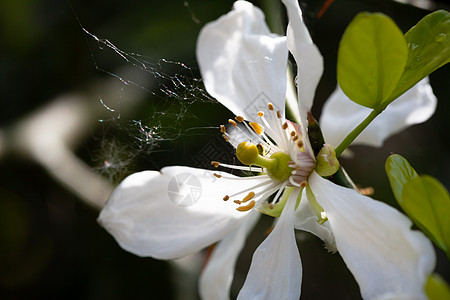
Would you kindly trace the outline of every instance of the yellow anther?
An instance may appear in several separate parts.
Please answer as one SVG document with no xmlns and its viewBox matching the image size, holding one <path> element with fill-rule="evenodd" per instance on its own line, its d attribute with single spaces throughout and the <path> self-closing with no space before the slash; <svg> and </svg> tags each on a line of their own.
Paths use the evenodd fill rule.
<svg viewBox="0 0 450 300">
<path fill-rule="evenodd" d="M 255 122 L 250 122 L 249 124 L 255 132 L 256 133 L 259 135 L 261 135 L 263 132 L 264 131 L 262 126 L 259 124 Z"/>
<path fill-rule="evenodd" d="M 255 195 L 255 194 L 254 192 L 250 192 L 242 201 L 244 203 L 252 199 Z"/>
<path fill-rule="evenodd" d="M 244 120 L 245 119 L 241 116 L 237 116 L 236 115 L 235 120 L 239 122 L 243 122 Z"/>
<path fill-rule="evenodd" d="M 215 161 L 211 161 L 211 165 L 212 165 L 217 168 L 220 164 L 219 162 Z"/>
<path fill-rule="evenodd" d="M 218 178 L 221 178 L 222 176 L 216 173 L 213 173 L 214 176 Z"/>
<path fill-rule="evenodd" d="M 229 142 L 229 139 L 227 135 L 225 134 L 222 135 L 222 136 L 226 142 Z"/>
<path fill-rule="evenodd" d="M 242 203 L 240 200 L 234 200 L 233 202 L 239 205 Z"/>
<path fill-rule="evenodd" d="M 257 160 L 259 153 L 257 146 L 251 143 L 247 142 L 243 142 L 238 145 L 238 146 L 236 150 L 236 155 L 239 160 L 244 164 L 246 165 L 250 165 L 254 163 Z"/>
<path fill-rule="evenodd" d="M 368 196 L 372 196 L 374 193 L 374 188 L 372 187 L 368 187 L 364 188 L 358 188 L 360 194 Z"/>
<path fill-rule="evenodd" d="M 236 127 L 237 125 L 237 124 L 234 120 L 230 119 L 227 121 L 234 126 L 232 127 Z"/>
<path fill-rule="evenodd" d="M 285 130 L 288 128 L 288 125 L 286 121 L 284 124 L 283 122 L 282 129 Z"/>
<path fill-rule="evenodd" d="M 268 103 L 268 109 L 271 111 L 275 110 L 274 109 L 274 107 L 272 103 Z"/>
<path fill-rule="evenodd" d="M 280 111 L 275 112 L 277 113 L 277 117 L 280 119 L 281 119 L 281 115 Z"/>
<path fill-rule="evenodd" d="M 235 210 L 242 211 L 247 211 L 251 209 L 255 206 L 255 202 L 253 199 L 248 205 L 239 207 Z"/>
<path fill-rule="evenodd" d="M 224 125 L 220 125 L 220 129 L 221 133 L 225 133 L 226 131 L 226 127 Z"/>
<path fill-rule="evenodd" d="M 230 197 L 227 195 L 223 197 L 224 202 L 225 201 L 229 200 Z"/>
<path fill-rule="evenodd" d="M 263 117 L 264 115 L 265 114 L 261 111 L 259 111 L 258 114 L 259 117 Z"/>
</svg>

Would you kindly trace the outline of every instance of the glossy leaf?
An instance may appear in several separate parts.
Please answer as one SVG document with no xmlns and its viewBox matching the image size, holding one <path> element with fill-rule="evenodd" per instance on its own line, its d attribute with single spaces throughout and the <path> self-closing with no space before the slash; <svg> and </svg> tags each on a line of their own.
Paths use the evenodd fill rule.
<svg viewBox="0 0 450 300">
<path fill-rule="evenodd" d="M 433 241 L 437 245 L 447 253 L 450 258 L 450 219 L 448 216 L 450 213 L 450 197 L 446 189 L 435 178 L 428 176 L 418 176 L 416 172 L 410 165 L 407 160 L 399 155 L 391 155 L 386 162 L 386 171 L 390 181 L 391 187 L 397 201 L 402 208 L 414 222 L 417 226 L 421 228 Z"/>
<path fill-rule="evenodd" d="M 430 300 L 446 300 L 450 299 L 450 288 L 448 285 L 437 273 L 430 275 L 426 284 L 425 289 L 427 295 Z"/>
<path fill-rule="evenodd" d="M 450 197 L 446 189 L 433 177 L 426 175 L 414 178 L 407 183 L 404 187 L 401 198 L 407 211 L 411 213 L 417 221 L 416 225 L 420 227 L 424 232 L 428 233 L 430 238 L 442 249 L 450 256 Z"/>
<path fill-rule="evenodd" d="M 405 34 L 405 38 L 408 45 L 408 59 L 405 70 L 400 79 L 396 88 L 385 105 L 397 98 L 435 70 L 450 61 L 450 14 L 446 11 L 440 10 L 432 13 L 426 16 L 413 27 Z"/>
<path fill-rule="evenodd" d="M 378 13 L 373 14 L 367 13 L 359 13 L 349 25 L 341 40 L 338 54 L 337 77 L 340 86 L 346 95 L 353 101 L 361 105 L 371 108 L 376 109 L 381 107 L 383 102 L 389 98 L 397 84 L 404 70 L 408 56 L 408 47 L 402 32 L 390 18 L 385 15 Z"/>
<path fill-rule="evenodd" d="M 417 173 L 411 166 L 407 160 L 399 155 L 395 154 L 388 157 L 385 168 L 389 179 L 392 190 L 397 201 L 401 207 L 405 210 L 401 197 L 403 190 L 404 185 L 412 179 L 418 177 Z"/>
</svg>

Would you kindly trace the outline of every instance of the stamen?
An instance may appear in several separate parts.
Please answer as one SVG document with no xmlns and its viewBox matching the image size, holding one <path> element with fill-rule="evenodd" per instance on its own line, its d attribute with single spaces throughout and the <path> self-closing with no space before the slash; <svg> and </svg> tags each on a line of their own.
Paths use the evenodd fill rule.
<svg viewBox="0 0 450 300">
<path fill-rule="evenodd" d="M 217 168 L 218 166 L 219 168 L 220 163 L 216 161 L 211 161 L 211 165 L 212 165 Z"/>
<path fill-rule="evenodd" d="M 303 141 L 301 140 L 300 139 L 297 143 L 298 148 L 302 148 L 303 146 Z"/>
<path fill-rule="evenodd" d="M 235 120 L 241 123 L 245 120 L 244 119 L 242 116 L 237 116 L 236 115 Z"/>
<path fill-rule="evenodd" d="M 257 115 L 260 117 L 264 116 L 264 112 L 260 111 L 259 111 Z"/>
<path fill-rule="evenodd" d="M 232 127 L 236 127 L 237 125 L 237 124 L 234 120 L 230 119 L 227 121 L 234 126 Z"/>
<path fill-rule="evenodd" d="M 254 207 L 256 202 L 253 199 L 248 205 L 239 207 L 235 210 L 242 211 L 247 211 L 253 208 Z"/>
<path fill-rule="evenodd" d="M 229 142 L 229 139 L 227 135 L 225 134 L 222 135 L 222 136 L 226 142 Z"/>
<path fill-rule="evenodd" d="M 255 195 L 255 194 L 253 191 L 251 192 L 245 197 L 244 198 L 242 201 L 244 203 L 252 199 Z"/>
<path fill-rule="evenodd" d="M 220 162 L 220 166 L 232 169 L 242 170 L 244 171 L 259 172 L 259 173 L 263 172 L 262 168 L 257 167 L 243 166 L 232 165 L 221 163 Z M 239 178 L 242 179 L 244 178 Z"/>
<path fill-rule="evenodd" d="M 255 122 L 250 122 L 249 124 L 255 132 L 259 135 L 261 135 L 263 132 L 264 131 L 262 126 L 259 124 Z"/>
<path fill-rule="evenodd" d="M 221 178 L 222 176 L 218 174 L 214 173 L 213 174 L 214 176 L 218 178 Z"/>
<path fill-rule="evenodd" d="M 226 127 L 224 125 L 220 125 L 220 129 L 221 133 L 225 133 L 226 131 Z"/>
<path fill-rule="evenodd" d="M 277 114 L 277 118 L 281 119 L 281 115 L 280 111 L 277 111 L 276 114 Z"/>
<path fill-rule="evenodd" d="M 272 103 L 268 103 L 268 109 L 271 111 L 275 110 L 274 109 L 274 107 Z"/>
<path fill-rule="evenodd" d="M 239 205 L 242 203 L 240 200 L 234 200 L 233 202 Z"/>
<path fill-rule="evenodd" d="M 273 203 L 270 203 L 269 206 L 270 209 L 273 209 L 274 207 Z"/>
<path fill-rule="evenodd" d="M 294 135 L 296 136 L 293 136 L 292 140 L 295 142 L 299 137 L 297 136 L 299 135 Z"/>
<path fill-rule="evenodd" d="M 282 129 L 285 130 L 288 128 L 288 125 L 286 121 L 284 124 L 283 122 Z"/>
<path fill-rule="evenodd" d="M 290 136 L 291 134 L 291 138 L 292 137 L 296 136 L 296 132 L 295 131 L 291 131 Z"/>
<path fill-rule="evenodd" d="M 366 196 L 372 196 L 374 193 L 374 189 L 373 187 L 359 188 L 358 186 L 359 193 Z"/>
<path fill-rule="evenodd" d="M 303 188 L 307 186 L 307 182 L 305 181 L 304 181 L 300 183 L 300 187 Z"/>
</svg>

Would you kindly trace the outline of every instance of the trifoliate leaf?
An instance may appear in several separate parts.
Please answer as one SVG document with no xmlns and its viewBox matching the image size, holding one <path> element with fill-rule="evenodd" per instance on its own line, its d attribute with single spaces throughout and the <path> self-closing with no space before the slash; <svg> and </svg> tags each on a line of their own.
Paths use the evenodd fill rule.
<svg viewBox="0 0 450 300">
<path fill-rule="evenodd" d="M 408 56 L 408 48 L 403 33 L 389 17 L 383 14 L 377 13 L 373 14 L 367 13 L 360 13 L 353 20 L 347 28 L 341 40 L 338 53 L 337 78 L 340 86 L 346 95 L 353 101 L 363 106 L 375 109 L 382 107 L 382 103 L 387 100 L 397 85 L 400 78 L 404 70 Z"/>
<path fill-rule="evenodd" d="M 393 191 L 396 199 L 399 204 L 405 212 L 414 222 L 433 242 L 447 253 L 450 258 L 450 217 L 450 197 L 446 189 L 437 180 L 430 176 L 418 176 L 416 172 L 404 158 L 398 155 L 391 155 L 386 162 L 386 171 Z"/>
<path fill-rule="evenodd" d="M 405 34 L 405 38 L 408 45 L 408 59 L 405 70 L 400 79 L 397 86 L 385 104 L 386 105 L 397 98 L 435 70 L 449 62 L 450 62 L 450 14 L 446 11 L 440 10 L 432 13 L 426 16 L 413 27 Z"/>
</svg>

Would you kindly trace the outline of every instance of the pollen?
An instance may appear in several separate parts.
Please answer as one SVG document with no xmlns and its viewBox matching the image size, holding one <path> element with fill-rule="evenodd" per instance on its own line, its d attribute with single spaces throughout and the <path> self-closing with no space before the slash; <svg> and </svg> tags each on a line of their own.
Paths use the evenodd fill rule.
<svg viewBox="0 0 450 300">
<path fill-rule="evenodd" d="M 256 202 L 253 199 L 249 204 L 245 206 L 241 206 L 236 209 L 236 210 L 241 211 L 247 211 L 253 208 L 254 207 Z"/>
<path fill-rule="evenodd" d="M 221 178 L 222 176 L 216 173 L 213 173 L 213 175 L 217 178 Z"/>
<path fill-rule="evenodd" d="M 284 124 L 283 122 L 282 129 L 285 130 L 288 128 L 288 125 L 286 121 Z"/>
<path fill-rule="evenodd" d="M 237 116 L 236 115 L 235 120 L 239 122 L 243 122 L 244 120 L 245 119 L 241 116 Z"/>
<path fill-rule="evenodd" d="M 275 112 L 277 113 L 277 116 L 280 120 L 281 118 L 281 112 L 279 111 Z"/>
<path fill-rule="evenodd" d="M 265 114 L 261 111 L 259 111 L 258 114 L 259 117 L 263 117 L 264 115 Z"/>
<path fill-rule="evenodd" d="M 304 144 L 303 145 L 303 141 L 299 140 L 297 143 L 298 148 L 302 148 Z"/>
<path fill-rule="evenodd" d="M 268 109 L 271 111 L 275 110 L 274 109 L 274 107 L 272 103 L 268 103 Z"/>
<path fill-rule="evenodd" d="M 255 195 L 255 194 L 254 192 L 250 192 L 242 201 L 244 203 L 252 199 Z"/>
<path fill-rule="evenodd" d="M 222 136 L 226 142 L 229 142 L 229 139 L 227 135 L 225 134 L 222 135 Z"/>
<path fill-rule="evenodd" d="M 219 168 L 220 163 L 216 161 L 211 161 L 211 165 L 212 165 L 217 168 L 218 166 Z"/>
<path fill-rule="evenodd" d="M 290 136 L 291 134 L 291 138 L 292 137 L 296 136 L 296 132 L 295 131 L 291 131 Z"/>
<path fill-rule="evenodd" d="M 236 127 L 237 125 L 237 124 L 234 120 L 230 119 L 227 121 L 231 124 L 232 124 L 233 127 Z"/>
<path fill-rule="evenodd" d="M 243 202 L 239 200 L 234 200 L 233 202 L 239 205 Z"/>
<path fill-rule="evenodd" d="M 229 200 L 230 197 L 227 195 L 223 197 L 224 202 L 225 201 Z"/>
<path fill-rule="evenodd" d="M 255 132 L 259 135 L 261 135 L 263 132 L 264 131 L 262 126 L 259 124 L 255 122 L 250 122 L 249 124 Z"/>
<path fill-rule="evenodd" d="M 225 133 L 226 131 L 226 127 L 224 125 L 220 125 L 220 129 L 221 133 Z"/>
</svg>

